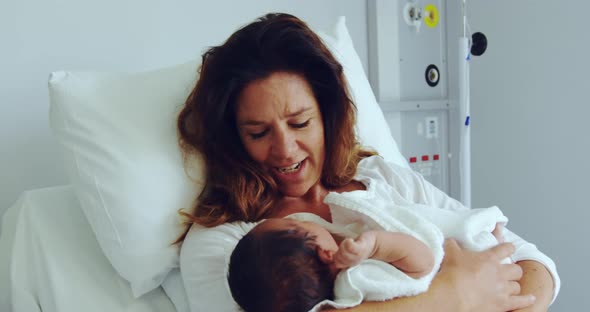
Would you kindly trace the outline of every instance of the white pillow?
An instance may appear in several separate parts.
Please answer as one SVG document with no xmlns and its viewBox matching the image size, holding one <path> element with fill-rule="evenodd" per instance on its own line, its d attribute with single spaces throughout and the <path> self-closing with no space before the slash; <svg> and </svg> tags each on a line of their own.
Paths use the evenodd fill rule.
<svg viewBox="0 0 590 312">
<path fill-rule="evenodd" d="M 197 191 L 184 172 L 181 155 L 178 147 L 175 123 L 176 117 L 195 81 L 198 62 L 191 62 L 182 65 L 155 71 L 136 74 L 73 72 L 56 72 L 51 75 L 49 83 L 51 106 L 50 116 L 52 129 L 63 147 L 68 173 L 82 208 L 106 256 L 120 275 L 130 282 L 134 295 L 138 297 L 160 285 L 170 270 L 178 266 L 178 246 L 170 246 L 182 230 L 177 212 L 181 208 L 189 208 Z"/>
<path fill-rule="evenodd" d="M 357 116 L 357 134 L 361 143 L 366 146 L 371 147 L 378 151 L 381 156 L 388 160 L 405 167 L 409 168 L 408 163 L 399 150 L 397 145 L 394 140 L 388 125 L 381 109 L 377 102 L 368 80 L 366 76 L 360 59 L 354 48 L 352 40 L 345 24 L 345 17 L 340 16 L 330 33 L 317 32 L 340 63 L 343 65 L 345 75 L 348 82 L 351 95 L 358 109 Z"/>
<path fill-rule="evenodd" d="M 134 295 L 139 296 L 159 286 L 172 268 L 178 267 L 178 247 L 170 245 L 182 230 L 177 212 L 181 208 L 189 208 L 199 189 L 185 175 L 176 135 L 176 117 L 195 82 L 198 62 L 191 62 L 160 70 L 134 74 L 79 72 L 52 72 L 49 83 L 51 106 L 50 118 L 53 131 L 63 148 L 68 174 L 82 208 L 106 256 L 120 275 L 130 282 Z M 334 36 L 321 35 L 344 66 L 346 75 L 358 108 L 359 135 L 362 142 L 374 148 L 389 160 L 407 166 L 392 137 L 383 115 L 375 99 L 344 24 L 344 18 L 340 18 L 336 26 Z M 197 166 L 197 182 L 203 182 Z"/>
</svg>

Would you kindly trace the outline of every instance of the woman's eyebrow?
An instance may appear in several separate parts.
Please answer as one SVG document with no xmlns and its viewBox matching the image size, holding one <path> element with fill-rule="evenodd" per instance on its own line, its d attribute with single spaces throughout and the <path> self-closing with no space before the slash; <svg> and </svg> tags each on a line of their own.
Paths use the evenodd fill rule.
<svg viewBox="0 0 590 312">
<path fill-rule="evenodd" d="M 305 106 L 307 107 L 303 107 L 294 112 L 286 114 L 286 117 L 293 117 L 302 114 L 307 111 L 311 110 L 314 107 L 310 106 Z"/>
<path fill-rule="evenodd" d="M 245 121 L 241 121 L 237 124 L 240 126 L 249 126 L 247 125 L 255 126 L 262 125 L 266 124 L 262 121 L 252 120 L 247 120 Z"/>
<path fill-rule="evenodd" d="M 263 121 L 253 120 L 246 120 L 244 121 L 240 121 L 238 122 L 238 126 L 256 126 L 263 125 L 267 124 Z M 306 106 L 308 107 L 303 107 L 294 112 L 288 113 L 286 115 L 287 118 L 291 118 L 302 114 L 312 109 L 314 107 L 310 106 Z"/>
</svg>

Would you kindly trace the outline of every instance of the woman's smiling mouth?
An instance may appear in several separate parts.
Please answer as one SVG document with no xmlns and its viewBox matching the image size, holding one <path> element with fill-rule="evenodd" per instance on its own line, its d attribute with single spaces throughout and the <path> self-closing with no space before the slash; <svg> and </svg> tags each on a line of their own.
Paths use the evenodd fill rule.
<svg viewBox="0 0 590 312">
<path fill-rule="evenodd" d="M 299 170 L 303 161 L 302 161 L 300 162 L 299 162 L 287 167 L 275 167 L 275 168 L 279 173 L 284 174 L 288 174 L 293 173 Z"/>
</svg>

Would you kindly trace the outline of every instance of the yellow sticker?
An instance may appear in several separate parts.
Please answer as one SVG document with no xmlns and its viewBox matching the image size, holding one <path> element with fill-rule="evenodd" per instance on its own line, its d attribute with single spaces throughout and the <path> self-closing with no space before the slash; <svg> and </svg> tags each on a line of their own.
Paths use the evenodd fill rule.
<svg viewBox="0 0 590 312">
<path fill-rule="evenodd" d="M 435 28 L 438 24 L 439 20 L 439 12 L 437 8 L 434 4 L 428 4 L 424 9 L 424 16 L 423 18 L 426 25 L 431 28 Z"/>
</svg>

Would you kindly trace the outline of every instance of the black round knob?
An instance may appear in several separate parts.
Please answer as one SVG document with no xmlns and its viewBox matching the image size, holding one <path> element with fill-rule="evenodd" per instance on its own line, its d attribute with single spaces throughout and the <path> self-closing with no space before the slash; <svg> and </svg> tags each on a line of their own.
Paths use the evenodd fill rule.
<svg viewBox="0 0 590 312">
<path fill-rule="evenodd" d="M 487 40 L 486 36 L 482 33 L 481 32 L 477 32 L 472 35 L 472 37 L 471 54 L 475 56 L 481 56 L 486 51 L 487 47 Z"/>
</svg>

